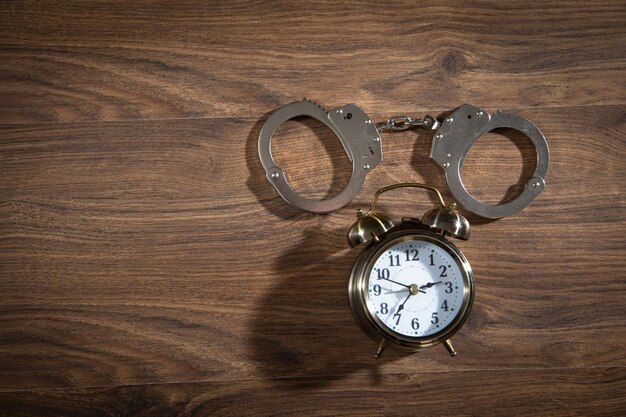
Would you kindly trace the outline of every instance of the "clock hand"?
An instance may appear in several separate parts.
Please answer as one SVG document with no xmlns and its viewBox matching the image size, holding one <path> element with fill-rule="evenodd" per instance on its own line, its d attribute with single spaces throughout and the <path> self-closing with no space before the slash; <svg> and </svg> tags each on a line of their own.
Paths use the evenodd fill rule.
<svg viewBox="0 0 626 417">
<path fill-rule="evenodd" d="M 409 288 L 405 289 L 399 290 L 386 292 L 385 294 L 389 294 L 403 292 L 407 290 L 407 289 L 410 291 L 410 295 L 417 295 L 418 292 L 425 293 L 427 293 L 421 289 L 425 287 L 426 286 L 418 287 L 417 284 L 413 284 L 410 286 L 406 286 Z"/>
<path fill-rule="evenodd" d="M 405 303 L 409 300 L 408 299 L 413 295 L 411 292 L 409 294 L 398 308 L 396 314 L 396 315 L 400 313 L 404 308 Z"/>
<path fill-rule="evenodd" d="M 411 290 L 410 286 L 409 288 L 400 290 L 386 292 L 385 295 L 390 294 L 404 292 L 408 290 L 408 291 L 412 291 Z M 422 293 L 427 293 L 421 289 L 421 286 L 420 289 L 417 290 Z"/>
<path fill-rule="evenodd" d="M 412 288 L 411 287 L 410 285 L 406 285 L 392 280 L 385 278 L 381 278 L 384 280 L 390 281 L 391 282 L 402 286 L 407 288 L 408 289 Z"/>
<path fill-rule="evenodd" d="M 409 288 L 405 288 L 405 289 L 393 291 L 386 292 L 385 294 L 390 294 L 403 292 L 410 291 L 410 289 Z"/>
<path fill-rule="evenodd" d="M 425 288 L 429 288 L 433 286 L 441 283 L 443 281 L 437 281 L 439 282 L 434 282 L 428 283 L 419 287 L 421 289 Z"/>
</svg>

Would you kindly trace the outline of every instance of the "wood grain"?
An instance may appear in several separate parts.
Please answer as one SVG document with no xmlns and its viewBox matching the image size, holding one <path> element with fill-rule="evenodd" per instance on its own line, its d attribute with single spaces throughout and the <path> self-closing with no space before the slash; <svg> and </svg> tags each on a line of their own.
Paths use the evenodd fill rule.
<svg viewBox="0 0 626 417">
<path fill-rule="evenodd" d="M 626 388 L 624 368 L 615 368 L 575 370 L 570 369 L 542 370 L 454 372 L 455 380 L 452 384 L 450 372 L 377 374 L 365 372 L 348 378 L 341 388 L 325 379 L 315 378 L 296 378 L 269 380 L 250 380 L 177 384 L 85 388 L 6 393 L 0 393 L 0 402 L 11 415 L 18 416 L 44 415 L 51 416 L 100 416 L 123 415 L 150 416 L 280 416 L 303 415 L 330 416 L 411 416 L 426 414 L 436 416 L 464 415 L 522 416 L 533 415 L 541 408 L 541 415 L 560 416 L 614 416 L 624 414 L 624 401 L 621 395 Z M 259 404 L 271 404 L 264 407 Z"/>
<path fill-rule="evenodd" d="M 256 117 L 280 105 L 306 97 L 330 104 L 355 101 L 370 113 L 429 111 L 454 108 L 466 101 L 479 106 L 518 107 L 608 104 L 624 104 L 623 70 L 626 58 L 626 6 L 622 0 L 590 2 L 509 2 L 505 8 L 498 1 L 454 2 L 400 2 L 383 6 L 378 2 L 343 2 L 307 1 L 304 7 L 298 2 L 194 2 L 11 2 L 0 10 L 0 123 L 190 117 Z"/>
<path fill-rule="evenodd" d="M 626 145 L 626 7 L 622 1 L 570 2 L 394 2 L 382 7 L 378 2 L 183 2 L 5 2 L 0 9 L 0 415 L 581 415 L 625 415 L 626 356 L 625 173 Z M 350 205 L 324 217 L 298 212 L 282 201 L 267 181 L 256 154 L 259 129 L 271 110 L 305 95 L 330 108 L 355 101 L 376 121 L 398 114 L 444 116 L 465 101 L 492 111 L 501 107 L 532 120 L 548 138 L 552 158 L 545 191 L 523 212 L 494 222 L 471 216 L 473 238 L 459 244 L 476 272 L 476 299 L 469 321 L 453 339 L 459 355 L 453 359 L 440 347 L 409 355 L 389 350 L 378 362 L 371 358 L 376 347 L 355 325 L 347 301 L 347 276 L 358 251 L 348 249 L 344 236 L 358 208 L 364 208 L 378 187 L 409 180 L 433 183 L 448 197 L 442 171 L 427 158 L 433 133 L 424 130 L 383 135 L 384 162 L 369 174 L 361 191 Z M 281 125 L 273 140 L 273 155 L 299 193 L 316 199 L 336 193 L 348 182 L 352 166 L 332 132 L 313 120 L 297 119 Z M 535 150 L 524 135 L 498 129 L 478 141 L 463 166 L 463 179 L 474 196 L 492 203 L 513 199 L 535 168 Z M 379 207 L 394 218 L 421 214 L 433 205 L 424 195 L 401 191 L 383 198 Z"/>
<path fill-rule="evenodd" d="M 348 250 L 343 237 L 356 207 L 364 205 L 378 186 L 406 178 L 443 180 L 438 168 L 425 157 L 429 143 L 419 137 L 414 152 L 406 152 L 411 134 L 385 141 L 386 162 L 374 171 L 354 205 L 325 217 L 297 213 L 277 197 L 266 181 L 255 153 L 259 122 L 243 119 L 153 121 L 4 127 L 1 168 L 3 202 L 0 208 L 2 295 L 2 389 L 147 383 L 231 378 L 344 375 L 376 366 L 382 373 L 403 371 L 415 359 L 393 352 L 382 362 L 371 361 L 374 344 L 361 334 L 348 311 L 346 286 L 350 266 L 357 252 Z M 543 121 L 541 127 L 550 139 L 553 160 L 547 189 L 527 211 L 500 221 L 476 225 L 473 238 L 461 245 L 476 271 L 477 301 L 470 320 L 455 342 L 462 354 L 452 362 L 442 349 L 426 352 L 420 369 L 432 371 L 484 368 L 487 355 L 490 369 L 625 365 L 623 339 L 625 320 L 623 260 L 624 234 L 612 232 L 624 226 L 623 182 L 614 179 L 623 176 L 625 106 L 606 107 L 528 110 L 523 115 Z M 524 161 L 515 145 L 507 152 L 485 145 L 483 159 L 466 177 L 483 190 L 508 179 L 483 175 L 490 168 L 500 172 Z M 279 134 L 290 136 L 289 149 L 305 149 L 294 154 L 311 155 L 323 132 L 302 124 Z M 401 194 L 380 206 L 397 216 L 415 212 L 416 195 Z M 283 157 L 285 170 L 315 171 L 316 161 Z M 327 148 L 327 160 L 340 157 L 338 142 Z M 249 132 L 248 141 L 236 140 L 243 132 Z M 429 207 L 421 202 L 417 215 Z M 317 180 L 317 191 L 328 189 Z M 306 180 L 295 187 L 312 186 Z M 591 132 L 604 131 L 601 139 Z"/>
</svg>

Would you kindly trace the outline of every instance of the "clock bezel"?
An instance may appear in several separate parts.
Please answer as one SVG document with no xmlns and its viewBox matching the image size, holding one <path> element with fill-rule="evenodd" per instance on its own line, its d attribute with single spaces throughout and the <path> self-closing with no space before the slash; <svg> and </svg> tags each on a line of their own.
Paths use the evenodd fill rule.
<svg viewBox="0 0 626 417">
<path fill-rule="evenodd" d="M 378 242 L 374 241 L 356 258 L 350 275 L 349 290 L 349 299 L 352 312 L 355 319 L 364 332 L 374 341 L 379 342 L 384 339 L 393 347 L 407 351 L 415 351 L 444 342 L 452 336 L 461 328 L 468 318 L 473 302 L 474 292 L 473 271 L 468 261 L 459 249 L 452 243 L 439 234 L 434 232 L 425 226 L 417 225 L 407 226 L 403 224 L 395 227 L 380 237 Z M 427 336 L 418 336 L 414 337 L 403 335 L 391 329 L 377 317 L 370 307 L 368 291 L 370 275 L 375 263 L 384 252 L 394 245 L 409 240 L 419 240 L 432 243 L 448 253 L 454 260 L 461 271 L 463 283 L 463 295 L 461 305 L 455 318 L 445 327 L 439 331 Z"/>
</svg>

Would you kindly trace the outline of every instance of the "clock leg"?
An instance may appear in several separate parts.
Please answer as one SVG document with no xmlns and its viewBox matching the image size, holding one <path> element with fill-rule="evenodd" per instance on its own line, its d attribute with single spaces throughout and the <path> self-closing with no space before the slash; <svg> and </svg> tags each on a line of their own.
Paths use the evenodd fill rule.
<svg viewBox="0 0 626 417">
<path fill-rule="evenodd" d="M 444 347 L 448 350 L 448 351 L 452 357 L 456 356 L 457 353 L 454 348 L 449 338 L 443 342 Z"/>
<path fill-rule="evenodd" d="M 381 356 L 387 345 L 387 341 L 384 339 L 382 339 L 377 351 L 375 355 L 374 356 L 377 360 Z"/>
</svg>

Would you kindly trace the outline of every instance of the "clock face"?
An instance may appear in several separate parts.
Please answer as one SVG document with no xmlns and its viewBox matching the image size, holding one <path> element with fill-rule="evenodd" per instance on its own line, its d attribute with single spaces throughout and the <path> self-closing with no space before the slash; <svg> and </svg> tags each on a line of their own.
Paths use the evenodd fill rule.
<svg viewBox="0 0 626 417">
<path fill-rule="evenodd" d="M 444 247 L 427 240 L 420 240 L 417 235 L 394 242 L 382 251 L 373 261 L 369 276 L 366 299 L 367 307 L 371 314 L 376 317 L 378 322 L 392 332 L 413 338 L 429 337 L 447 328 L 463 310 L 466 276 L 456 258 Z"/>
</svg>

